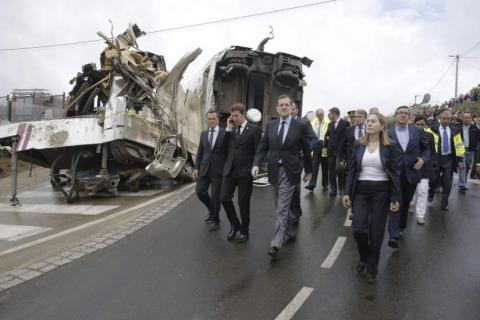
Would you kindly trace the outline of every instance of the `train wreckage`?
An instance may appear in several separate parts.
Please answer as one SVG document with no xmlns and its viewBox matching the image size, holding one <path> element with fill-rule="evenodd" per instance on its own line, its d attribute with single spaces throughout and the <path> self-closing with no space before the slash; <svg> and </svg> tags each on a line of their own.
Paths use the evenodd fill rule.
<svg viewBox="0 0 480 320">
<path fill-rule="evenodd" d="M 117 197 L 119 187 L 123 186 L 133 191 L 158 177 L 176 179 L 190 178 L 201 131 L 207 128 L 205 114 L 208 109 L 216 109 L 222 122 L 226 122 L 231 104 L 237 102 L 245 103 L 251 115 L 248 121 L 259 122 L 276 116 L 276 97 L 281 94 L 289 94 L 301 110 L 305 83 L 302 65 L 310 66 L 311 60 L 284 53 L 271 54 L 263 51 L 264 45 L 273 35 L 264 39 L 257 49 L 233 46 L 216 54 L 194 78 L 183 87 L 180 83 L 187 66 L 201 54 L 200 48 L 185 54 L 169 72 L 163 56 L 139 50 L 136 39 L 145 34 L 135 25 L 131 25 L 125 32 L 115 37 L 97 33 L 106 43 L 106 47 L 100 55 L 100 69 L 93 63 L 84 65 L 81 72 L 69 82 L 74 85 L 64 106 L 64 118 L 7 124 L 0 127 L 0 144 L 12 146 L 12 206 L 19 203 L 16 191 L 16 163 L 18 159 L 49 168 L 52 186 L 62 192 L 69 202 L 78 201 L 81 190 L 93 195 L 100 191 L 106 190 Z"/>
</svg>

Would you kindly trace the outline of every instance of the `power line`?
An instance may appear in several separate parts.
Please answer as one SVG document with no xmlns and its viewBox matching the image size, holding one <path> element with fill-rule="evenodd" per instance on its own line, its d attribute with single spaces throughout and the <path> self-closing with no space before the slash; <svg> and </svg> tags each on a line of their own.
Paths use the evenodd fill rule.
<svg viewBox="0 0 480 320">
<path fill-rule="evenodd" d="M 480 70 L 480 67 L 476 66 L 471 66 L 473 65 L 466 64 L 462 62 L 459 63 L 466 66 L 467 66 L 471 68 L 477 69 Z"/>
<path fill-rule="evenodd" d="M 480 41 L 477 43 L 472 47 L 460 55 L 461 56 L 468 54 L 470 52 L 480 45 Z"/>
<path fill-rule="evenodd" d="M 448 67 L 447 69 L 442 76 L 430 90 L 426 92 L 432 93 L 431 92 L 441 83 L 441 81 L 444 79 L 448 72 L 451 68 L 456 60 L 454 58 L 451 63 Z"/>
<path fill-rule="evenodd" d="M 327 0 L 323 1 L 319 1 L 308 4 L 273 10 L 254 13 L 246 15 L 214 20 L 181 26 L 162 29 L 146 32 L 147 36 L 149 34 L 165 32 L 196 27 L 214 24 L 227 22 L 250 18 L 259 16 L 272 14 L 294 10 L 310 7 L 322 5 L 339 1 L 337 0 Z M 68 46 L 76 45 L 99 42 L 105 41 L 100 39 L 96 39 L 94 40 L 89 40 L 73 42 L 54 44 L 33 46 L 10 48 L 0 48 L 0 52 L 13 51 L 48 48 Z"/>
</svg>

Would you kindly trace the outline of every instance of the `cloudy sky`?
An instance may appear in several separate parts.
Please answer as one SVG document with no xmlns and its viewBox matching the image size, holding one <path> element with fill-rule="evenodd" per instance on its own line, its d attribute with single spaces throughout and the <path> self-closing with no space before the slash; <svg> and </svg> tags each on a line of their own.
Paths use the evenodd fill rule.
<svg viewBox="0 0 480 320">
<path fill-rule="evenodd" d="M 454 96 L 454 66 L 445 74 L 452 60 L 448 55 L 466 52 L 480 41 L 480 0 L 339 0 L 332 3 L 224 23 L 147 35 L 139 39 L 139 48 L 165 55 L 168 69 L 186 52 L 200 46 L 204 53 L 188 68 L 185 78 L 192 77 L 216 52 L 231 45 L 254 47 L 267 35 L 270 24 L 274 29 L 275 39 L 267 44 L 266 51 L 273 52 L 282 51 L 314 59 L 313 67 L 305 69 L 307 84 L 304 97 L 304 111 L 337 106 L 343 111 L 360 107 L 369 108 L 375 106 L 388 113 L 400 104 L 412 104 L 415 96 L 430 92 L 434 103 L 441 102 Z M 45 0 L 41 1 L 1 0 L 0 5 L 0 49 L 53 44 L 97 39 L 96 32 L 110 33 L 109 19 L 114 22 L 114 34 L 122 33 L 129 22 L 136 23 L 147 32 L 162 29 L 245 15 L 311 3 L 316 1 L 299 0 L 253 1 L 249 0 L 211 1 L 172 0 L 148 1 L 138 0 L 78 1 Z M 67 83 L 80 69 L 81 65 L 91 62 L 99 63 L 99 54 L 103 49 L 103 42 L 91 44 L 19 51 L 0 51 L 0 96 L 6 95 L 14 88 L 45 88 L 55 94 L 69 91 L 72 87 Z M 465 92 L 480 82 L 480 45 L 460 59 L 459 93 Z"/>
</svg>

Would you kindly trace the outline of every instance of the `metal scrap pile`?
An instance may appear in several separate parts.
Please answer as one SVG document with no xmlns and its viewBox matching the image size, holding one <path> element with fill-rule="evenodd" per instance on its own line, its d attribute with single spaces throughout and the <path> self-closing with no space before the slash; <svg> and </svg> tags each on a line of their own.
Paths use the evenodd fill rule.
<svg viewBox="0 0 480 320">
<path fill-rule="evenodd" d="M 115 87 L 112 83 L 114 75 L 121 75 L 125 83 L 121 88 L 116 88 L 115 96 L 125 96 L 127 110 L 147 119 L 149 115 L 143 113 L 152 113 L 155 122 L 162 122 L 169 130 L 171 134 L 175 134 L 174 124 L 170 121 L 168 116 L 160 105 L 156 90 L 164 83 L 168 76 L 166 69 L 165 61 L 163 56 L 144 51 L 138 50 L 137 38 L 146 34 L 135 25 L 130 25 L 127 31 L 115 37 L 109 37 L 101 32 L 96 33 L 106 41 L 107 46 L 100 55 L 100 67 L 98 71 L 95 63 L 86 64 L 82 68 L 82 72 L 70 81 L 71 84 L 76 83 L 70 94 L 65 107 L 66 116 L 76 116 L 94 114 L 102 115 Z"/>
</svg>

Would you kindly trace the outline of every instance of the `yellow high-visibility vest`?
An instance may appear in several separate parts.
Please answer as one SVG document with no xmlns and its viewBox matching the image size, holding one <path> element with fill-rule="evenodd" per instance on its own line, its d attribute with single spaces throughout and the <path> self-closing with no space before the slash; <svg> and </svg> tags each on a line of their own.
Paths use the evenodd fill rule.
<svg viewBox="0 0 480 320">
<path fill-rule="evenodd" d="M 462 139 L 461 135 L 462 134 L 458 133 L 454 135 L 453 139 L 457 157 L 464 157 L 465 149 Z"/>
<path fill-rule="evenodd" d="M 322 131 L 320 135 L 320 137 L 316 137 L 323 141 L 328 128 L 330 121 L 328 118 L 324 118 L 323 121 Z M 317 133 L 317 128 L 319 121 L 320 120 L 316 117 L 311 121 L 311 126 L 316 136 Z M 327 149 L 325 148 L 323 148 L 321 157 L 327 157 Z"/>
</svg>

